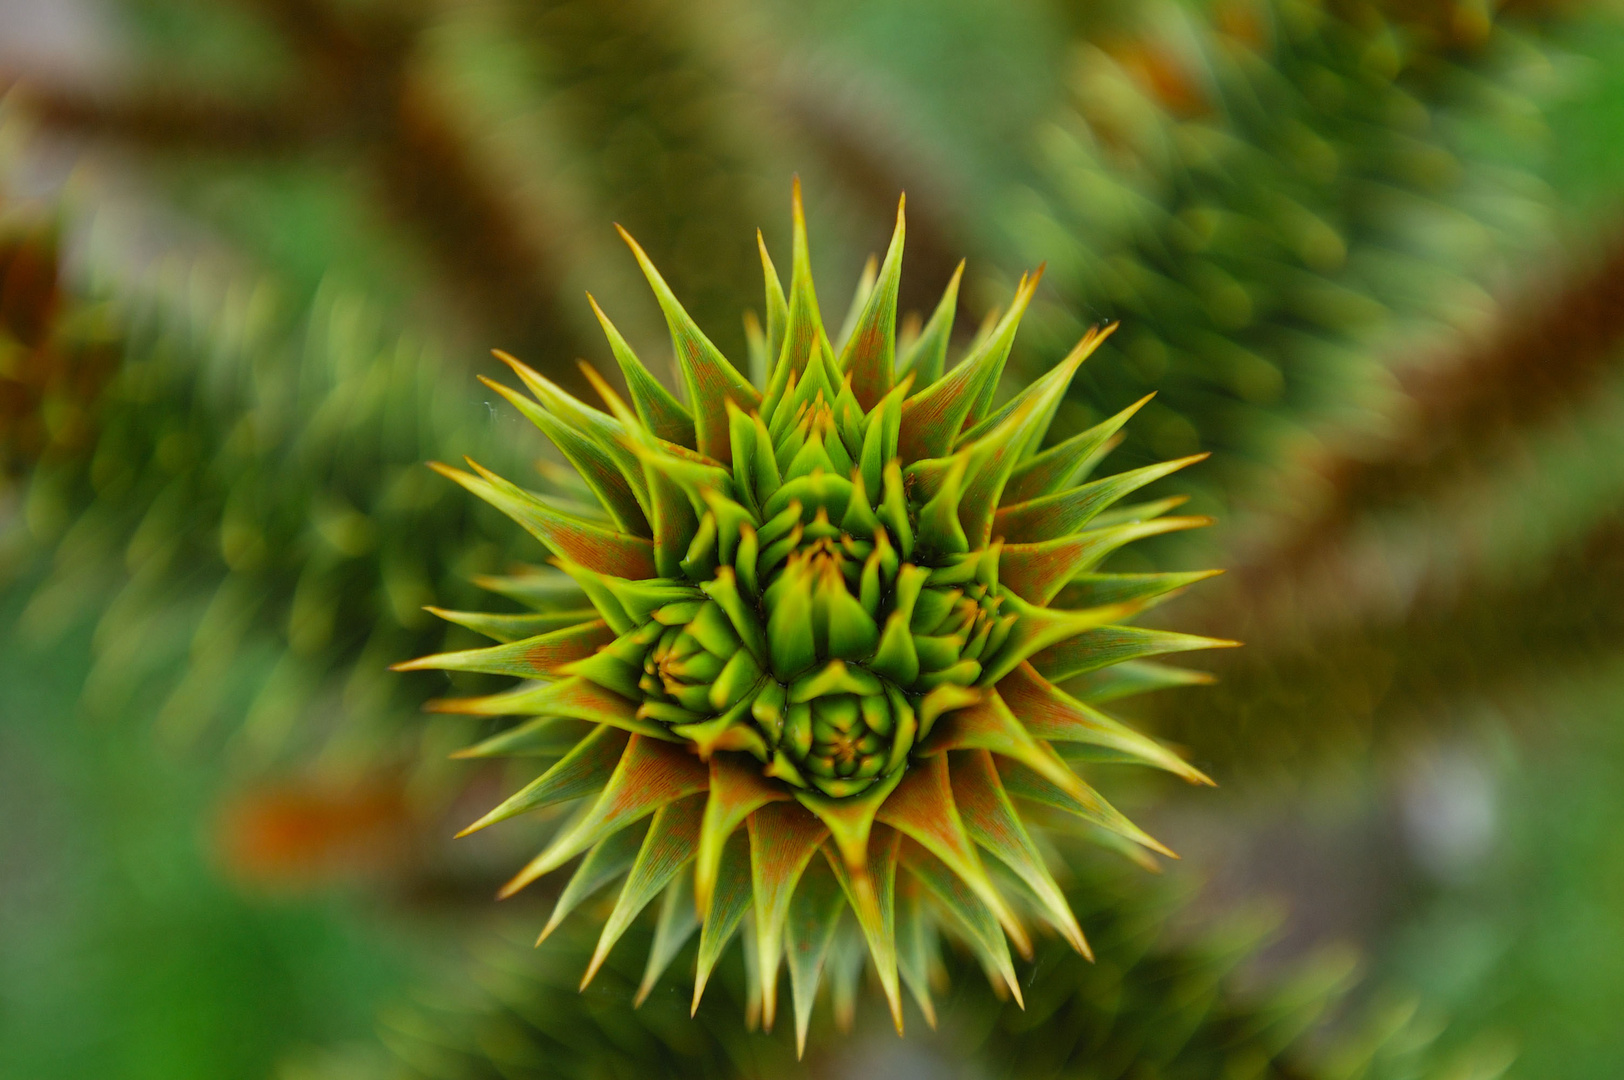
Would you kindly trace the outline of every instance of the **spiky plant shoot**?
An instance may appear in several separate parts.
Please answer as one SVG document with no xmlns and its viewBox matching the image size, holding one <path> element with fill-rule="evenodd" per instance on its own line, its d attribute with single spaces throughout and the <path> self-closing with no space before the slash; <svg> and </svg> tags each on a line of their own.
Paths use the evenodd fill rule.
<svg viewBox="0 0 1624 1080">
<path fill-rule="evenodd" d="M 787 296 L 763 245 L 767 323 L 751 335 L 753 385 L 694 324 L 636 242 L 624 234 L 668 320 L 686 405 L 654 378 L 594 302 L 632 400 L 627 404 L 592 372 L 608 412 L 584 404 L 514 358 L 502 356 L 531 395 L 492 384 L 555 442 L 599 505 L 590 509 L 525 490 L 481 468 L 434 467 L 515 519 L 550 551 L 554 568 L 489 583 L 536 609 L 526 617 L 442 613 L 503 643 L 399 665 L 517 676 L 527 681 L 503 694 L 432 703 L 439 711 L 527 718 L 464 752 L 468 756 L 534 755 L 556 759 L 535 779 L 468 829 L 569 800 L 579 807 L 502 895 L 580 859 L 542 937 L 596 890 L 625 875 L 582 986 L 644 907 L 662 900 L 642 995 L 697 932 L 696 1006 L 716 961 L 742 924 L 763 1025 L 774 1023 L 780 969 L 787 963 L 800 1047 L 826 970 L 838 1004 L 851 1001 L 865 946 L 900 1031 L 903 985 L 931 1020 L 932 945 L 942 933 L 962 941 L 1018 1002 L 1021 992 L 1009 946 L 1029 956 L 1033 914 L 1086 956 L 1089 947 L 1019 809 L 1035 802 L 1154 852 L 1167 851 L 1110 806 L 1055 747 L 1091 747 L 1208 783 L 1177 755 L 1056 685 L 1111 665 L 1134 663 L 1141 686 L 1192 681 L 1148 657 L 1229 643 L 1123 625 L 1143 607 L 1206 574 L 1107 574 L 1096 569 L 1111 552 L 1139 538 L 1205 524 L 1205 518 L 1163 516 L 1172 501 L 1112 510 L 1118 500 L 1200 456 L 1091 480 L 1089 473 L 1137 405 L 1051 448 L 1040 444 L 1076 369 L 1112 329 L 1091 330 L 1055 368 L 1001 406 L 993 396 L 1038 275 L 1023 278 L 1009 310 L 944 374 L 952 298 L 911 346 L 899 350 L 894 329 L 905 225 L 901 206 L 887 256 L 859 289 L 852 328 L 836 349 L 819 318 L 798 184 L 793 197 L 793 265 Z"/>
</svg>

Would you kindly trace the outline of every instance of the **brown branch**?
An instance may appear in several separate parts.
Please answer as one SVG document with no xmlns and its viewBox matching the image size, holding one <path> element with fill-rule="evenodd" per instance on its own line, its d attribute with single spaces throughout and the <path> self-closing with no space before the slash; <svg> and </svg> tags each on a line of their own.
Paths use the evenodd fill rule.
<svg viewBox="0 0 1624 1080">
<path fill-rule="evenodd" d="M 548 261 L 527 242 L 516 222 L 521 216 L 481 174 L 468 155 L 460 133 L 431 99 L 398 90 L 389 106 L 396 115 L 364 118 L 364 123 L 306 102 L 261 108 L 164 92 L 106 101 L 66 90 L 28 87 L 24 103 L 34 117 L 56 131 L 119 141 L 152 152 L 271 154 L 313 147 L 324 138 L 340 140 L 363 155 L 380 201 L 392 219 L 413 230 L 451 288 L 479 318 L 492 340 L 571 381 L 576 378 L 567 328 L 553 306 L 558 286 Z M 334 116 L 326 131 L 316 131 L 310 117 Z"/>
<path fill-rule="evenodd" d="M 314 110 L 343 117 L 349 140 L 368 163 L 373 185 L 392 217 L 415 232 L 454 294 L 462 297 L 500 346 L 517 353 L 573 389 L 587 389 L 573 362 L 582 349 L 558 306 L 563 277 L 558 258 L 499 179 L 480 164 L 465 134 L 437 96 L 413 73 L 412 60 L 423 26 L 421 17 L 388 7 L 346 12 L 323 0 L 240 0 L 267 18 L 300 56 Z"/>
<path fill-rule="evenodd" d="M 23 474 L 44 457 L 83 453 L 95 440 L 94 405 L 119 362 L 118 343 L 74 331 L 81 305 L 78 298 L 63 290 L 59 236 L 47 220 L 15 224 L 0 237 L 0 352 L 6 353 L 6 363 L 0 367 L 0 487 L 13 474 Z"/>
<path fill-rule="evenodd" d="M 1267 641 L 1298 632 L 1332 592 L 1343 615 L 1360 607 L 1366 577 L 1350 560 L 1355 531 L 1374 514 L 1406 507 L 1440 506 L 1442 497 L 1465 489 L 1530 433 L 1580 403 L 1616 364 L 1624 333 L 1624 233 L 1617 234 L 1594 260 L 1571 271 L 1558 284 L 1511 306 L 1494 328 L 1447 363 L 1418 367 L 1401 377 L 1401 390 L 1412 405 L 1399 432 L 1383 444 L 1330 451 L 1308 471 L 1326 493 L 1316 518 L 1264 525 L 1261 540 L 1246 544 L 1223 587 L 1206 596 L 1205 620 L 1217 625 L 1239 609 L 1251 613 L 1250 635 Z"/>
<path fill-rule="evenodd" d="M 476 161 L 461 130 L 435 99 L 408 87 L 401 90 L 390 132 L 367 149 L 374 184 L 392 217 L 412 227 L 445 277 L 483 321 L 485 331 L 495 336 L 494 344 L 509 350 L 579 394 L 589 389 L 573 362 L 585 348 L 560 308 L 562 276 L 557 257 L 536 236 L 527 215 Z"/>
<path fill-rule="evenodd" d="M 690 314 L 728 355 L 739 357 L 743 341 L 742 308 L 761 306 L 760 267 L 751 231 L 761 223 L 760 193 L 751 165 L 761 141 L 741 116 L 733 71 L 709 55 L 695 40 L 691 11 L 659 0 L 619 0 L 611 4 L 537 0 L 505 9 L 503 25 L 547 78 L 546 117 L 551 130 L 566 141 L 572 157 L 571 171 L 590 191 L 595 212 L 628 228 L 649 255 Z"/>
<path fill-rule="evenodd" d="M 306 66 L 332 68 L 335 72 L 349 69 L 352 79 L 401 66 L 422 28 L 422 21 L 410 9 L 418 5 L 350 5 L 348 11 L 337 8 L 328 0 L 237 0 L 238 5 L 264 18 L 293 49 Z"/>
<path fill-rule="evenodd" d="M 510 349 L 577 390 L 586 390 L 573 362 L 582 347 L 557 305 L 563 276 L 558 257 L 498 177 L 482 167 L 452 113 L 413 73 L 411 62 L 421 24 L 391 12 L 345 15 L 320 0 L 243 0 L 262 15 L 293 48 L 300 66 L 296 89 L 271 106 L 240 103 L 171 88 L 137 91 L 116 99 L 95 98 L 57 89 L 33 89 L 28 96 L 38 117 L 51 128 L 124 141 L 155 152 L 210 151 L 245 154 L 319 149 L 360 156 L 381 205 L 393 220 L 415 234 L 447 288 L 475 316 L 488 343 Z"/>
<path fill-rule="evenodd" d="M 1192 748 L 1198 763 L 1214 766 L 1218 773 L 1284 771 L 1352 747 L 1369 747 L 1425 717 L 1437 717 L 1472 700 L 1490 700 L 1558 682 L 1615 661 L 1624 650 L 1624 513 L 1615 513 L 1535 574 L 1498 588 L 1464 589 L 1448 600 L 1418 603 L 1385 624 L 1350 623 L 1333 629 L 1278 623 L 1246 647 L 1216 658 L 1219 686 L 1166 693 L 1151 706 L 1162 733 Z"/>
<path fill-rule="evenodd" d="M 1368 460 L 1342 458 L 1326 462 L 1322 473 L 1340 494 L 1325 525 L 1344 524 L 1368 506 L 1397 503 L 1435 485 L 1439 474 L 1485 448 L 1502 444 L 1508 433 L 1537 424 L 1582 398 L 1610 367 L 1624 333 L 1624 236 L 1616 236 L 1595 264 L 1573 273 L 1562 287 L 1518 304 L 1503 316 L 1495 330 L 1447 364 L 1422 369 L 1400 377 L 1402 389 L 1415 408 L 1408 430 L 1379 457 Z"/>
<path fill-rule="evenodd" d="M 288 102 L 263 107 L 212 98 L 191 92 L 149 91 L 113 98 L 25 81 L 16 82 L 0 75 L 0 94 L 14 86 L 21 103 L 38 122 L 56 131 L 97 138 L 109 138 L 150 151 L 226 151 L 234 153 L 279 153 L 307 142 L 313 135 L 301 110 Z"/>
</svg>

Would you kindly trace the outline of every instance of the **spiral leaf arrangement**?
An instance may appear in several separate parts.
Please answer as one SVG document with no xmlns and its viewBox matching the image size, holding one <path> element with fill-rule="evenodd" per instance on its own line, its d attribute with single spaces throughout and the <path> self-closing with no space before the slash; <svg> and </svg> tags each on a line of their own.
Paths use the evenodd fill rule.
<svg viewBox="0 0 1624 1080">
<path fill-rule="evenodd" d="M 502 890 L 505 896 L 580 858 L 541 937 L 598 890 L 625 875 L 583 982 L 590 981 L 633 920 L 658 898 L 660 911 L 639 1001 L 697 931 L 696 1008 L 718 958 L 742 925 L 758 1020 L 773 1025 L 779 974 L 787 959 L 799 1045 L 803 1045 L 819 983 L 829 973 L 837 1014 L 849 1015 L 865 947 L 900 1031 L 903 985 L 931 1022 L 935 943 L 943 932 L 966 943 L 992 978 L 1021 1000 L 1009 945 L 1029 957 L 1033 915 L 1087 956 L 1089 947 L 1021 812 L 1030 804 L 1071 815 L 1099 834 L 1170 855 L 1094 791 L 1067 759 L 1133 760 L 1208 783 L 1178 756 L 1084 700 L 1200 679 L 1147 658 L 1228 642 L 1124 625 L 1138 611 L 1208 573 L 1112 574 L 1096 569 L 1110 553 L 1135 539 L 1206 524 L 1206 518 L 1165 516 L 1179 499 L 1115 508 L 1120 499 L 1202 455 L 1088 480 L 1139 402 L 1097 426 L 1044 449 L 1042 439 L 1076 369 L 1111 329 L 1092 329 L 1057 367 L 1002 405 L 994 393 L 1038 275 L 1023 278 L 1011 306 L 944 372 L 959 275 L 919 335 L 899 343 L 894 329 L 905 224 L 901 207 L 886 258 L 864 275 L 837 350 L 818 314 L 798 185 L 793 200 L 793 268 L 787 297 L 763 243 L 767 325 L 750 327 L 752 380 L 739 372 L 692 321 L 637 244 L 625 233 L 668 322 L 688 404 L 666 391 L 593 302 L 632 398 L 629 405 L 588 368 L 608 412 L 584 404 L 517 360 L 502 356 L 534 397 L 490 383 L 543 431 L 576 469 L 595 506 L 530 492 L 482 468 L 434 467 L 510 516 L 551 550 L 554 567 L 486 583 L 533 609 L 524 615 L 439 612 L 501 643 L 398 665 L 514 676 L 527 681 L 507 693 L 432 703 L 439 711 L 529 718 L 464 751 L 466 757 L 531 756 L 557 760 L 467 831 L 568 800 L 578 804 L 544 850 Z M 1056 686 L 1089 675 L 1078 697 Z"/>
</svg>

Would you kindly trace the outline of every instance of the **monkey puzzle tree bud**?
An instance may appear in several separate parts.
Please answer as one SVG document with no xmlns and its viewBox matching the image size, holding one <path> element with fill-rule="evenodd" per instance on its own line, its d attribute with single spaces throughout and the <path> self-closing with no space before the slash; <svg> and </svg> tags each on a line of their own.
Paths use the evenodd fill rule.
<svg viewBox="0 0 1624 1080">
<path fill-rule="evenodd" d="M 588 978 L 643 906 L 666 894 L 642 994 L 699 926 L 697 994 L 749 908 L 763 1022 L 771 1026 L 782 960 L 790 962 L 800 1037 L 846 902 L 899 1025 L 901 980 L 929 1014 L 928 959 L 901 952 L 900 923 L 917 945 L 939 929 L 957 934 L 1019 999 L 1008 941 L 1025 953 L 1031 938 L 979 854 L 986 851 L 1023 882 L 1037 912 L 1081 952 L 1088 947 L 1011 796 L 1069 813 L 1155 850 L 1165 850 L 1110 807 L 1053 746 L 1085 743 L 1204 781 L 1174 754 L 1054 685 L 1113 663 L 1222 642 L 1120 625 L 1151 599 L 1205 575 L 1098 573 L 1100 560 L 1130 540 L 1205 522 L 1144 509 L 1107 523 L 1094 520 L 1116 501 L 1195 458 L 1084 482 L 1088 470 L 1133 409 L 1044 450 L 1040 441 L 1076 368 L 1104 336 L 1092 330 L 1064 361 L 1001 407 L 993 395 L 1036 278 L 1023 280 L 1009 311 L 944 375 L 957 278 L 916 344 L 899 358 L 894 331 L 903 221 L 883 264 L 860 292 L 852 331 L 837 352 L 819 319 L 797 197 L 793 277 L 787 297 L 765 251 L 767 328 L 751 344 L 766 378 L 752 386 L 691 321 L 638 247 L 633 246 L 668 321 L 690 402 L 685 406 L 654 379 L 599 310 L 632 404 L 600 384 L 610 414 L 586 406 L 516 360 L 509 362 L 535 398 L 502 391 L 546 432 L 601 501 L 603 517 L 584 517 L 484 471 L 441 470 L 510 515 L 547 546 L 592 609 L 539 636 L 407 664 L 522 676 L 532 681 L 509 693 L 438 704 L 443 710 L 529 718 L 464 752 L 557 758 L 545 772 L 470 828 L 569 799 L 590 799 L 504 892 L 583 857 L 548 926 L 629 865 Z"/>
</svg>

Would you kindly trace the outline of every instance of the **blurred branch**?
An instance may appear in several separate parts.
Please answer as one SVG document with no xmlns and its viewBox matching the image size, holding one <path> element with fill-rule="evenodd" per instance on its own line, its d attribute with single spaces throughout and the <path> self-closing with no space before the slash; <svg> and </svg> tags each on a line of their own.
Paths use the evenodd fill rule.
<svg viewBox="0 0 1624 1080">
<path fill-rule="evenodd" d="M 767 208 L 780 206 L 788 176 L 767 178 L 758 168 L 772 143 L 738 85 L 736 72 L 707 51 L 707 28 L 684 6 L 649 0 L 586 3 L 540 0 L 502 5 L 501 24 L 534 68 L 541 93 L 533 103 L 567 144 L 569 170 L 586 181 L 594 231 L 614 220 L 628 229 L 649 254 L 687 310 L 726 353 L 736 356 L 743 337 L 740 310 L 761 304 L 761 269 L 751 234 Z"/>
<path fill-rule="evenodd" d="M 414 74 L 413 58 L 425 22 L 413 9 L 374 5 L 361 12 L 347 11 L 324 0 L 239 0 L 244 6 L 262 13 L 300 57 L 308 100 L 296 111 L 303 116 L 332 117 L 336 134 L 361 153 L 377 191 L 394 219 L 415 231 L 439 268 L 442 279 L 480 315 L 495 344 L 522 355 L 566 385 L 586 389 L 572 362 L 582 349 L 557 308 L 562 277 L 557 258 L 498 179 L 480 167 L 465 134 L 428 83 Z"/>
<path fill-rule="evenodd" d="M 431 251 L 443 275 L 459 289 L 484 319 L 496 342 L 570 388 L 584 392 L 587 388 L 573 361 L 585 348 L 573 333 L 573 323 L 559 312 L 562 273 L 552 252 L 529 241 L 535 232 L 505 194 L 469 155 L 461 132 L 424 87 L 404 86 L 391 133 L 371 148 L 372 174 L 395 218 L 412 226 Z"/>
<path fill-rule="evenodd" d="M 400 67 L 421 28 L 420 5 L 350 5 L 348 11 L 325 0 L 235 0 L 236 4 L 266 19 L 307 64 L 337 73 L 350 68 L 354 77 L 364 81 L 369 74 Z"/>
<path fill-rule="evenodd" d="M 1033 192 L 1009 232 L 1024 248 L 1050 259 L 1046 282 L 1065 298 L 1043 328 L 1052 337 L 1075 340 L 1085 313 L 1120 318 L 1123 327 L 1078 374 L 1071 395 L 1107 412 L 1154 390 L 1157 395 L 1128 431 L 1123 454 L 1139 462 L 1208 449 L 1216 460 L 1191 483 L 1208 508 L 1266 502 L 1293 492 L 1281 479 L 1300 467 L 1305 433 L 1342 422 L 1362 434 L 1375 422 L 1369 400 L 1391 383 L 1380 342 L 1408 339 L 1466 296 L 1479 297 L 1518 255 L 1547 244 L 1552 210 L 1527 162 L 1535 160 L 1530 138 L 1507 118 L 1544 112 L 1550 96 L 1521 69 L 1559 54 L 1518 27 L 1487 17 L 1478 47 L 1464 50 L 1372 5 L 1243 3 L 1204 5 L 1061 4 L 1080 38 L 1067 66 L 1067 97 L 1035 141 Z M 1469 234 L 1474 242 L 1423 244 L 1418 237 Z M 1504 140 L 1493 147 L 1471 134 L 1487 124 Z"/>
<path fill-rule="evenodd" d="M 115 139 L 149 151 L 220 151 L 272 153 L 307 144 L 313 134 L 298 110 L 279 106 L 260 107 L 222 100 L 210 100 L 200 93 L 157 91 L 115 99 L 79 93 L 69 88 L 25 82 L 20 85 L 21 96 L 32 115 L 48 128 L 76 135 Z M 0 94 L 16 82 L 0 76 Z"/>
<path fill-rule="evenodd" d="M 1616 656 L 1624 641 L 1624 521 L 1606 491 L 1584 493 L 1616 464 L 1612 442 L 1586 439 L 1581 430 L 1617 423 L 1609 411 L 1589 415 L 1624 346 L 1624 237 L 1616 233 L 1599 253 L 1509 306 L 1491 330 L 1444 362 L 1413 367 L 1400 381 L 1410 407 L 1396 436 L 1375 446 L 1328 455 L 1309 471 L 1326 490 L 1319 515 L 1306 522 L 1277 522 L 1273 542 L 1256 544 L 1236 569 L 1198 598 L 1195 622 L 1247 640 L 1248 647 L 1213 661 L 1222 683 L 1203 695 L 1171 694 L 1157 706 L 1167 732 L 1219 768 L 1274 768 L 1382 740 L 1416 722 L 1447 720 L 1452 703 L 1497 697 Z M 1556 475 L 1540 475 L 1536 444 L 1553 438 L 1572 443 L 1580 452 Z M 1494 565 L 1483 556 L 1493 540 L 1514 554 Z M 1529 531 L 1549 539 L 1524 547 L 1503 532 Z M 1543 499 L 1562 485 L 1579 486 L 1573 506 L 1560 495 Z"/>
<path fill-rule="evenodd" d="M 94 442 L 93 408 L 120 361 L 115 345 L 80 326 L 77 333 L 65 333 L 64 324 L 76 318 L 82 324 L 85 317 L 63 287 L 58 232 L 53 222 L 28 220 L 13 223 L 0 238 L 0 482 L 61 454 L 81 454 Z M 10 209 L 0 197 L 0 211 Z"/>
<path fill-rule="evenodd" d="M 229 786 L 215 810 L 210 831 L 217 859 L 228 876 L 240 886 L 265 893 L 305 894 L 362 884 L 403 911 L 450 912 L 476 926 L 506 915 L 492 904 L 514 861 L 528 856 L 529 832 L 514 832 L 469 845 L 453 841 L 456 831 L 481 812 L 474 807 L 500 794 L 500 774 L 492 770 L 470 770 L 466 765 L 428 799 L 421 783 L 400 769 L 370 767 L 327 776 L 310 770 L 256 776 Z M 537 897 L 555 899 L 542 889 Z"/>
<path fill-rule="evenodd" d="M 1454 722 L 1474 702 L 1491 702 L 1506 695 L 1541 692 L 1617 658 L 1624 646 L 1624 513 L 1614 510 L 1577 542 L 1518 578 L 1493 588 L 1469 583 L 1444 590 L 1422 581 L 1405 608 L 1386 621 L 1321 619 L 1293 624 L 1277 618 L 1251 635 L 1248 647 L 1214 660 L 1218 686 L 1168 692 L 1153 708 L 1161 733 L 1190 748 L 1196 762 L 1219 777 L 1281 775 L 1353 748 L 1382 743 L 1418 723 Z M 1305 604 L 1284 610 L 1305 612 L 1315 605 Z M 1224 599 L 1238 603 L 1236 590 Z"/>
<path fill-rule="evenodd" d="M 58 87 L 28 86 L 26 96 L 48 128 L 116 140 L 156 153 L 278 154 L 343 150 L 357 155 L 390 218 L 416 234 L 449 294 L 460 297 L 481 322 L 480 336 L 524 356 L 573 387 L 580 378 L 572 363 L 582 348 L 557 308 L 562 278 L 558 257 L 498 177 L 480 165 L 466 135 L 436 92 L 414 73 L 413 62 L 421 22 L 384 9 L 370 10 L 364 20 L 316 0 L 245 0 L 279 31 L 298 57 L 297 88 L 267 105 L 221 100 L 188 88 L 161 85 L 115 98 L 94 97 Z"/>
<path fill-rule="evenodd" d="M 1616 439 L 1583 434 L 1617 423 L 1603 388 L 1624 346 L 1624 237 L 1615 234 L 1598 254 L 1508 308 L 1491 331 L 1444 363 L 1414 367 L 1402 380 L 1410 408 L 1397 435 L 1364 454 L 1351 450 L 1324 459 L 1311 471 L 1330 491 L 1319 515 L 1306 523 L 1282 523 L 1272 545 L 1257 545 L 1236 570 L 1197 595 L 1196 624 L 1247 640 L 1249 647 L 1212 659 L 1221 683 L 1200 693 L 1171 692 L 1153 706 L 1162 730 L 1220 775 L 1276 774 L 1391 738 L 1418 723 L 1451 723 L 1464 705 L 1551 686 L 1624 651 L 1624 520 L 1603 477 L 1618 469 Z M 1541 474 L 1540 444 L 1554 439 L 1568 447 L 1564 470 Z M 1539 538 L 1525 544 L 1507 530 Z"/>
<path fill-rule="evenodd" d="M 1566 283 L 1511 303 L 1494 328 L 1446 362 L 1416 366 L 1399 375 L 1400 388 L 1411 407 L 1399 417 L 1399 429 L 1389 440 L 1331 451 L 1309 469 L 1315 483 L 1323 487 L 1320 514 L 1307 522 L 1282 525 L 1276 538 L 1256 548 L 1235 572 L 1235 587 L 1253 596 L 1277 591 L 1280 581 L 1297 578 L 1344 542 L 1360 517 L 1380 508 L 1420 502 L 1459 483 L 1475 463 L 1501 450 L 1520 433 L 1581 400 L 1615 364 L 1618 344 L 1624 337 L 1624 235 L 1615 234 L 1591 264 L 1565 273 Z"/>
<path fill-rule="evenodd" d="M 0 549 L 21 566 L 50 563 L 21 618 L 32 640 L 45 642 L 94 611 L 96 665 L 84 686 L 88 705 L 105 708 L 136 698 L 160 703 L 157 728 L 171 743 L 191 743 L 218 714 L 246 715 L 234 745 L 239 756 L 273 758 L 292 745 L 342 744 L 351 760 L 374 761 L 398 754 L 404 700 L 421 701 L 426 689 L 385 671 L 387 663 L 437 647 L 446 632 L 421 606 L 469 594 L 468 575 L 502 566 L 504 548 L 489 541 L 488 519 L 436 483 L 421 462 L 468 450 L 493 461 L 513 453 L 480 405 L 432 352 L 402 335 L 377 332 L 362 302 L 328 287 L 309 308 L 280 319 L 262 303 L 271 293 L 242 281 L 215 294 L 153 281 L 145 306 L 99 302 L 58 286 L 55 242 L 27 238 L 13 249 L 0 244 L 0 354 L 23 326 L 38 342 L 12 355 L 0 384 L 0 451 L 25 467 L 39 461 L 27 483 L 26 512 L 0 521 Z M 246 668 L 268 656 L 274 663 L 254 677 L 250 701 L 235 696 Z"/>
<path fill-rule="evenodd" d="M 1610 422 L 1592 415 L 1624 342 L 1624 233 L 1615 224 L 1567 265 L 1520 270 L 1525 292 L 1504 303 L 1490 328 L 1421 363 L 1395 364 L 1398 409 L 1387 409 L 1385 434 L 1355 434 L 1296 466 L 1301 498 L 1281 500 L 1310 511 L 1292 519 L 1281 513 L 1241 541 L 1231 574 L 1198 596 L 1197 620 L 1206 630 L 1244 638 L 1250 647 L 1214 660 L 1224 680 L 1215 693 L 1172 693 L 1157 705 L 1166 730 L 1220 770 L 1291 765 L 1385 737 L 1420 718 L 1448 716 L 1451 704 L 1508 693 L 1615 654 L 1624 641 L 1614 607 L 1623 598 L 1616 547 L 1621 538 L 1614 505 L 1593 490 L 1616 464 L 1616 447 L 1598 449 L 1578 429 Z M 1558 474 L 1538 475 L 1536 449 L 1551 441 L 1571 441 L 1610 457 L 1568 461 Z M 1530 552 L 1504 535 L 1518 530 L 1545 535 L 1553 542 Z M 1487 549 L 1527 556 L 1495 569 L 1484 560 Z M 1533 497 L 1564 486 L 1573 492 L 1547 500 Z"/>
</svg>

